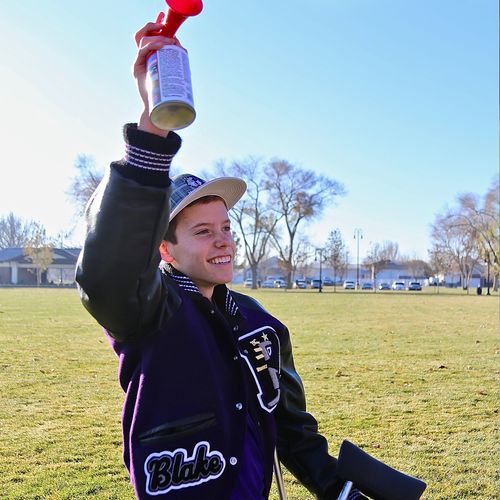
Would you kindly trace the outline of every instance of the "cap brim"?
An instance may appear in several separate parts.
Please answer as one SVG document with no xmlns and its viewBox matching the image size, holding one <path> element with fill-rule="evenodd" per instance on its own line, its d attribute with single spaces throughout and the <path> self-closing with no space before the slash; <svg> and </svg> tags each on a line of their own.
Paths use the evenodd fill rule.
<svg viewBox="0 0 500 500">
<path fill-rule="evenodd" d="M 193 202 L 201 198 L 208 196 L 217 196 L 223 199 L 226 205 L 228 210 L 230 209 L 238 202 L 245 192 L 247 187 L 246 183 L 242 179 L 234 177 L 222 177 L 208 181 L 187 195 L 175 208 L 170 214 L 170 220 L 172 220 L 180 211 Z"/>
</svg>

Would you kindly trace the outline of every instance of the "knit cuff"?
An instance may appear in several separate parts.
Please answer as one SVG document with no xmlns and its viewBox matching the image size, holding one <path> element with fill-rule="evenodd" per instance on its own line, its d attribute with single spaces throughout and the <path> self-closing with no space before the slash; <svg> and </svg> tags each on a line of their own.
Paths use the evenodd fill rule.
<svg viewBox="0 0 500 500">
<path fill-rule="evenodd" d="M 134 180 L 144 185 L 163 187 L 167 187 L 170 183 L 168 175 L 172 159 L 181 147 L 181 138 L 174 132 L 169 132 L 166 138 L 137 129 L 137 124 L 126 124 L 124 128 L 125 150 L 125 155 L 123 160 L 119 162 L 115 162 L 113 165 L 123 176 Z"/>
</svg>

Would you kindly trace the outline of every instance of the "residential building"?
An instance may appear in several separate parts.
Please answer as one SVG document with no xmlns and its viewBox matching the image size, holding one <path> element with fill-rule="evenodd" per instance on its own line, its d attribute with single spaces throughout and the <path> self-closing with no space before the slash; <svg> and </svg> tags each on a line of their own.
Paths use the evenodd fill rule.
<svg viewBox="0 0 500 500">
<path fill-rule="evenodd" d="M 6 248 L 0 250 L 0 285 L 35 286 L 37 283 L 36 268 L 29 258 L 24 255 L 23 248 Z M 74 284 L 75 267 L 80 250 L 79 248 L 53 248 L 53 261 L 41 275 L 41 285 L 70 285 Z"/>
</svg>

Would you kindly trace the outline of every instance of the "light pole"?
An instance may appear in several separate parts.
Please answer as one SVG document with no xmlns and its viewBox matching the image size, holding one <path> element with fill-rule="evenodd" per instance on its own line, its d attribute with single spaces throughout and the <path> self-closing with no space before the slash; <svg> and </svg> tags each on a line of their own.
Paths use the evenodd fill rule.
<svg viewBox="0 0 500 500">
<path fill-rule="evenodd" d="M 354 239 L 356 239 L 357 243 L 357 268 L 356 289 L 359 289 L 359 243 L 363 236 L 362 230 L 360 228 L 356 228 L 354 231 Z"/>
<path fill-rule="evenodd" d="M 322 291 L 322 270 L 323 254 L 325 250 L 324 248 L 316 248 L 315 251 L 315 260 L 317 260 L 319 253 L 319 262 L 320 266 L 319 271 L 319 282 L 320 280 L 319 287 L 319 293 L 323 292 Z"/>
<path fill-rule="evenodd" d="M 487 295 L 490 295 L 490 255 L 488 251 L 487 253 L 487 257 L 486 261 L 487 267 Z"/>
</svg>

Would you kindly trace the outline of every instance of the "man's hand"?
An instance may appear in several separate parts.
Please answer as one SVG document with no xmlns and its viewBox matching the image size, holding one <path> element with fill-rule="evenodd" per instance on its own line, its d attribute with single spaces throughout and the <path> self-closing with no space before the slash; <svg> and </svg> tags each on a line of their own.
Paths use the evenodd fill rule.
<svg viewBox="0 0 500 500">
<path fill-rule="evenodd" d="M 138 128 L 145 131 L 166 137 L 169 131 L 162 130 L 154 126 L 151 121 L 149 115 L 149 108 L 148 97 L 146 87 L 147 65 L 147 60 L 150 55 L 157 50 L 166 45 L 174 45 L 181 46 L 177 38 L 168 38 L 161 35 L 161 31 L 164 25 L 160 23 L 148 23 L 140 30 L 135 35 L 135 41 L 138 48 L 137 56 L 133 66 L 133 75 L 136 80 L 139 93 L 143 103 L 143 110 L 139 119 Z"/>
</svg>

